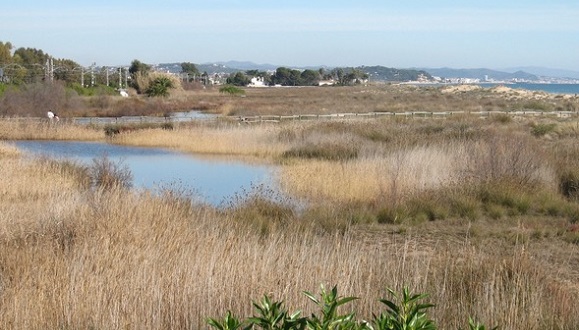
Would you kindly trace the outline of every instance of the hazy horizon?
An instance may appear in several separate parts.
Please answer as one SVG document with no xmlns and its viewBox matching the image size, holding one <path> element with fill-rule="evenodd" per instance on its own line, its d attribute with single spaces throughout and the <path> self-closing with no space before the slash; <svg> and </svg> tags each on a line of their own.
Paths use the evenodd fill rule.
<svg viewBox="0 0 579 330">
<path fill-rule="evenodd" d="M 171 0 L 161 2 L 149 0 L 116 2 L 110 1 L 65 3 L 61 1 L 20 0 L 3 6 L 0 16 L 0 41 L 12 43 L 15 48 L 26 47 L 41 49 L 54 57 L 72 59 L 82 65 L 124 65 L 136 59 L 149 64 L 180 62 L 205 63 L 236 61 L 292 66 L 380 66 L 403 68 L 482 68 L 539 67 L 579 71 L 579 19 L 579 4 L 568 0 L 554 0 L 547 3 L 537 0 L 517 0 L 506 3 L 496 0 L 473 4 L 444 0 L 438 1 L 414 0 L 398 3 L 372 0 L 356 3 L 344 0 L 320 0 L 312 3 L 301 0 L 271 2 L 263 0 L 233 0 L 193 1 Z"/>
</svg>

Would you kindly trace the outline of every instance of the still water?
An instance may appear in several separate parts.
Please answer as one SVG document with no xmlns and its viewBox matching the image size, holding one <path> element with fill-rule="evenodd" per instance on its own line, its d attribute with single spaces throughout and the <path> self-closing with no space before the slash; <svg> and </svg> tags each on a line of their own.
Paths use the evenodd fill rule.
<svg viewBox="0 0 579 330">
<path fill-rule="evenodd" d="M 251 165 L 239 162 L 200 158 L 164 149 L 121 146 L 104 143 L 92 142 L 39 141 L 14 141 L 13 143 L 22 151 L 35 155 L 41 155 L 56 158 L 66 158 L 78 161 L 87 165 L 92 164 L 95 158 L 100 158 L 106 155 L 110 160 L 129 168 L 133 176 L 133 188 L 154 190 L 161 189 L 184 189 L 193 193 L 194 197 L 216 206 L 228 201 L 236 195 L 249 191 L 258 186 L 263 186 L 275 190 L 275 169 L 269 166 Z"/>
</svg>

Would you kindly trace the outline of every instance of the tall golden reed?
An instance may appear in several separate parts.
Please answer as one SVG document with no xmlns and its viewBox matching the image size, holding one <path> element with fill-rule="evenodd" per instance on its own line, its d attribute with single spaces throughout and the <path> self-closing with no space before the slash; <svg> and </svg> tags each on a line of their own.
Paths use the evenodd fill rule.
<svg viewBox="0 0 579 330">
<path fill-rule="evenodd" d="M 64 120 L 57 122 L 46 119 L 14 118 L 0 118 L 0 140 L 82 140 L 86 141 L 103 140 L 105 136 L 103 130 L 101 129 L 68 123 Z"/>
<path fill-rule="evenodd" d="M 497 243 L 493 237 L 476 239 L 467 234 L 449 239 L 420 231 L 397 234 L 388 227 L 353 228 L 344 232 L 321 233 L 302 226 L 300 231 L 292 230 L 293 224 L 264 233 L 236 220 L 235 211 L 215 209 L 193 204 L 182 195 L 171 193 L 156 195 L 118 191 L 89 190 L 73 171 L 59 170 L 58 163 L 49 169 L 40 161 L 28 161 L 0 152 L 0 164 L 5 174 L 0 179 L 0 327 L 7 329 L 44 329 L 48 328 L 173 329 L 205 328 L 205 318 L 221 316 L 228 310 L 244 317 L 253 313 L 250 301 L 267 294 L 284 301 L 293 310 L 302 308 L 307 316 L 314 309 L 301 292 L 305 290 L 316 292 L 320 284 L 337 285 L 341 294 L 359 296 L 360 300 L 353 305 L 363 319 L 383 308 L 377 299 L 386 295 L 385 287 L 401 288 L 405 284 L 417 291 L 430 293 L 432 301 L 438 305 L 432 315 L 442 329 L 464 326 L 469 315 L 506 329 L 578 328 L 579 321 L 576 291 L 573 286 L 560 280 L 548 269 L 554 262 L 540 243 Z M 296 215 L 292 221 L 309 221 Z M 564 270 L 565 262 L 557 261 L 557 266 Z"/>
</svg>

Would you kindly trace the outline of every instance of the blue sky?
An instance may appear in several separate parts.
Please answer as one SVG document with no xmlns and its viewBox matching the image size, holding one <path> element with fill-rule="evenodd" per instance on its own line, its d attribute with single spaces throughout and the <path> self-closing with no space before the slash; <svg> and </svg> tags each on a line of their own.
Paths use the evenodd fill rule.
<svg viewBox="0 0 579 330">
<path fill-rule="evenodd" d="M 579 0 L 450 1 L 416 0 L 395 1 L 385 0 L 308 0 L 212 0 L 198 1 L 172 0 L 110 1 L 18 0 L 2 5 L 0 12 L 0 41 L 12 43 L 14 47 L 28 47 L 41 49 L 57 58 L 71 59 L 83 65 L 125 65 L 136 59 L 146 63 L 189 62 L 200 63 L 235 60 L 291 66 L 342 66 L 379 65 L 401 68 L 417 67 L 490 68 L 498 69 L 521 66 L 538 66 L 579 71 Z"/>
</svg>

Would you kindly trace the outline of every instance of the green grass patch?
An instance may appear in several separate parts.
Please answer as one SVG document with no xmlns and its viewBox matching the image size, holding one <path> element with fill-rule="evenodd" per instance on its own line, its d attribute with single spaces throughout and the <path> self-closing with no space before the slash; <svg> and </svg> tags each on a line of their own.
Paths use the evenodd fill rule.
<svg viewBox="0 0 579 330">
<path fill-rule="evenodd" d="M 545 135 L 554 131 L 556 127 L 555 123 L 544 124 L 546 123 L 538 123 L 540 124 L 536 124 L 531 127 L 531 132 L 533 136 L 537 137 L 541 137 Z"/>
</svg>

